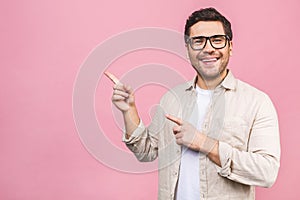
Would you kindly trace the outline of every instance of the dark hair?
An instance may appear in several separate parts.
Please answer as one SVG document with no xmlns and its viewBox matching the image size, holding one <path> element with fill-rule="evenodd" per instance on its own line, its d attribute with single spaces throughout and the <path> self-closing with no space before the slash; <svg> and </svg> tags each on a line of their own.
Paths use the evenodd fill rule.
<svg viewBox="0 0 300 200">
<path fill-rule="evenodd" d="M 221 14 L 214 8 L 203 8 L 192 13 L 186 21 L 185 30 L 184 34 L 185 34 L 184 38 L 186 43 L 188 42 L 188 40 L 190 33 L 190 27 L 200 21 L 218 21 L 222 23 L 225 33 L 229 38 L 231 42 L 233 36 L 231 28 L 231 23 Z"/>
</svg>

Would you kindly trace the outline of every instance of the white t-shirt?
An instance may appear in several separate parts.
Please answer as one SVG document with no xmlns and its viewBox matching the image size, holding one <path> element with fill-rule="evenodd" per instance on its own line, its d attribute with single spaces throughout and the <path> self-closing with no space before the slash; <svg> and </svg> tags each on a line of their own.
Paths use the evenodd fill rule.
<svg viewBox="0 0 300 200">
<path fill-rule="evenodd" d="M 176 200 L 199 200 L 200 198 L 199 170 L 199 152 L 194 151 L 182 145 L 182 151 L 180 168 L 178 184 L 177 189 Z M 204 90 L 196 86 L 197 96 L 197 101 L 198 111 L 196 108 L 193 112 L 189 121 L 192 124 L 197 127 L 198 130 L 200 130 L 202 124 L 210 102 L 212 94 L 212 90 Z"/>
</svg>

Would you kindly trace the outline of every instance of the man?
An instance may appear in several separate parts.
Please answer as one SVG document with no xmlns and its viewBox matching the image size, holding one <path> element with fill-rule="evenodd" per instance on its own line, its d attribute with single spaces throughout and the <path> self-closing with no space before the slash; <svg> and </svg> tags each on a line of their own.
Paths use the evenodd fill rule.
<svg viewBox="0 0 300 200">
<path fill-rule="evenodd" d="M 145 127 L 137 112 L 133 90 L 129 87 L 119 82 L 117 78 L 108 72 L 106 74 L 115 84 L 112 100 L 116 107 L 123 112 L 125 127 L 124 142 L 140 161 L 151 161 L 159 157 L 159 199 L 165 200 L 169 199 L 186 200 L 201 199 L 244 199 L 255 199 L 254 186 L 270 187 L 275 181 L 278 173 L 280 156 L 280 145 L 277 115 L 272 102 L 266 94 L 235 78 L 227 68 L 229 59 L 232 54 L 232 37 L 231 24 L 226 18 L 213 8 L 206 8 L 195 12 L 187 19 L 185 30 L 185 39 L 187 51 L 191 64 L 197 74 L 194 80 L 175 87 L 164 95 L 160 102 L 160 107 L 157 111 L 149 127 Z"/>
</svg>

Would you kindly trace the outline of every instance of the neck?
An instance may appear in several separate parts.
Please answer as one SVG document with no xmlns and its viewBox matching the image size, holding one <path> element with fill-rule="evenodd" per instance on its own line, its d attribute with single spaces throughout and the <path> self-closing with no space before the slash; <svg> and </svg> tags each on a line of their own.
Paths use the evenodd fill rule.
<svg viewBox="0 0 300 200">
<path fill-rule="evenodd" d="M 197 85 L 202 89 L 208 90 L 212 90 L 216 88 L 223 80 L 226 76 L 227 74 L 227 70 L 224 70 L 224 73 L 222 73 L 218 76 L 215 78 L 206 78 L 198 74 L 197 75 Z"/>
</svg>

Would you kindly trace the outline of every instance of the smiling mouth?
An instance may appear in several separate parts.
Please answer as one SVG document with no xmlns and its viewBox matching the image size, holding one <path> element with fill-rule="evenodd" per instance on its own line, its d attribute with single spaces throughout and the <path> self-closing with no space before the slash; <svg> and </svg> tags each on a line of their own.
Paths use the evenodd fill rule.
<svg viewBox="0 0 300 200">
<path fill-rule="evenodd" d="M 201 59 L 199 60 L 205 64 L 209 65 L 213 64 L 218 61 L 218 58 L 203 58 L 205 59 Z"/>
</svg>

